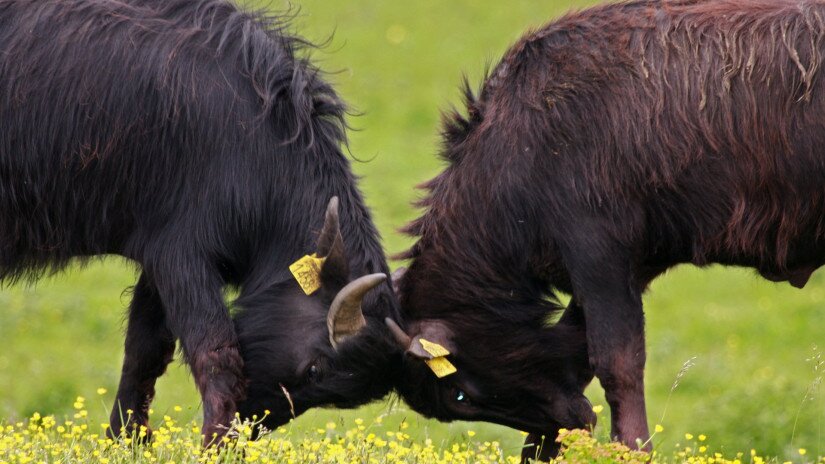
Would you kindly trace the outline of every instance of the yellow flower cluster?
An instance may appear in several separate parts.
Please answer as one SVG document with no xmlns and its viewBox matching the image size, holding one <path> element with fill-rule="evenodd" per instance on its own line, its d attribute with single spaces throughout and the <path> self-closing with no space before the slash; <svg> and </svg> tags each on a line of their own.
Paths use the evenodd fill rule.
<svg viewBox="0 0 825 464">
<path fill-rule="evenodd" d="M 157 422 L 150 441 L 146 444 L 148 430 L 142 427 L 117 440 L 106 437 L 107 424 L 92 424 L 85 408 L 85 399 L 79 396 L 74 404 L 75 412 L 71 418 L 62 421 L 35 413 L 27 420 L 11 424 L 0 424 L 0 464 L 98 463 L 103 464 L 239 464 L 243 463 L 280 464 L 318 463 L 343 464 L 470 464 L 516 464 L 520 462 L 518 450 L 505 451 L 498 442 L 474 441 L 474 431 L 456 442 L 435 444 L 431 438 L 417 444 L 406 431 L 409 426 L 405 421 L 390 431 L 378 417 L 370 424 L 357 418 L 349 429 L 340 423 L 330 422 L 310 436 L 294 436 L 288 428 L 281 427 L 257 441 L 250 440 L 256 423 L 235 423 L 220 447 L 203 448 L 200 428 L 196 423 L 182 424 L 167 415 Z M 633 451 L 618 443 L 601 443 L 584 430 L 562 431 L 557 439 L 562 445 L 562 452 L 555 462 L 561 464 L 608 463 L 627 463 L 636 464 L 681 462 L 695 464 L 761 464 L 772 461 L 758 456 L 754 450 L 748 455 L 740 453 L 730 458 L 711 451 L 705 436 L 684 435 L 691 446 L 683 447 L 668 455 Z M 825 458 L 806 459 L 806 451 L 801 448 L 798 452 L 799 462 L 825 464 Z M 664 429 L 658 425 L 654 430 L 660 434 Z"/>
<path fill-rule="evenodd" d="M 763 464 L 779 462 L 774 458 L 767 458 L 760 456 L 752 449 L 749 454 L 737 453 L 733 456 L 726 456 L 719 452 L 713 452 L 707 442 L 708 437 L 702 434 L 696 438 L 690 433 L 684 435 L 689 444 L 668 454 L 656 451 L 650 454 L 638 451 L 633 451 L 624 446 L 617 443 L 599 443 L 589 432 L 582 430 L 562 430 L 558 438 L 562 445 L 561 455 L 554 462 L 568 464 L 603 463 L 656 464 L 683 463 L 688 464 Z M 798 452 L 800 459 L 796 461 L 787 461 L 782 464 L 805 463 L 825 463 L 825 457 L 821 457 L 817 460 L 803 459 L 807 451 L 799 448 Z M 658 425 L 654 428 L 656 434 L 663 432 L 664 428 Z"/>
<path fill-rule="evenodd" d="M 498 442 L 473 443 L 469 440 L 439 448 L 429 439 L 422 443 L 412 443 L 410 435 L 404 432 L 409 425 L 404 421 L 394 430 L 386 430 L 379 420 L 368 426 L 358 418 L 350 430 L 338 431 L 338 424 L 330 422 L 313 437 L 293 437 L 288 428 L 282 427 L 257 441 L 250 440 L 256 423 L 236 423 L 220 447 L 202 448 L 201 429 L 196 423 L 180 424 L 167 414 L 155 427 L 149 443 L 144 443 L 149 431 L 143 426 L 115 441 L 106 436 L 107 424 L 90 424 L 84 398 L 77 398 L 73 420 L 58 421 L 52 416 L 41 416 L 38 412 L 26 421 L 0 426 L 0 464 L 55 463 L 95 463 L 106 464 L 137 463 L 186 464 L 273 463 L 283 464 L 314 463 L 355 464 L 415 463 L 428 464 L 517 464 L 518 456 L 507 456 Z"/>
</svg>

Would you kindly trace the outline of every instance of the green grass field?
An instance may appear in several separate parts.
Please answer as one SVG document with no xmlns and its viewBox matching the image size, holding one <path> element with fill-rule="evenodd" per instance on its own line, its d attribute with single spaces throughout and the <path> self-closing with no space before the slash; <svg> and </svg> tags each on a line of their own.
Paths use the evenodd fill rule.
<svg viewBox="0 0 825 464">
<path fill-rule="evenodd" d="M 825 274 L 816 274 L 804 291 L 766 282 L 748 270 L 682 267 L 659 279 L 646 297 L 649 351 L 646 384 L 650 423 L 665 426 L 654 442 L 662 449 L 671 449 L 688 434 L 706 434 L 713 447 L 731 452 L 755 449 L 761 453 L 799 461 L 798 448 L 806 448 L 810 457 L 825 454 L 825 393 L 815 380 L 823 374 L 814 370 L 815 345 L 825 350 Z M 410 242 L 395 230 L 417 214 L 409 205 L 419 194 L 413 187 L 442 169 L 437 156 L 439 111 L 458 101 L 462 72 L 477 83 L 486 63 L 493 61 L 526 29 L 538 26 L 568 9 L 594 3 L 568 0 L 512 0 L 504 3 L 489 0 L 407 1 L 349 0 L 345 2 L 303 1 L 292 27 L 316 42 L 334 36 L 326 47 L 313 53 L 316 61 L 331 74 L 329 78 L 360 115 L 352 118 L 351 146 L 355 171 L 364 177 L 361 185 L 391 254 L 405 248 Z M 15 286 L 0 290 L 0 417 L 12 421 L 36 412 L 70 415 L 76 395 L 92 397 L 99 386 L 110 392 L 87 406 L 93 418 L 104 420 L 116 388 L 122 356 L 123 317 L 130 295 L 123 290 L 135 281 L 135 266 L 117 258 L 109 258 L 39 282 L 35 287 Z M 422 419 L 394 400 L 352 411 L 314 410 L 297 419 L 294 430 L 314 430 L 327 422 L 388 414 L 387 422 L 408 420 L 412 439 L 452 440 L 472 428 L 481 440 L 498 440 L 506 450 L 516 453 L 523 437 L 516 431 L 488 424 L 442 424 Z M 185 368 L 176 362 L 159 384 L 155 410 L 160 414 L 181 404 L 183 420 L 199 418 L 198 396 Z M 594 403 L 603 403 L 601 389 L 595 384 L 589 391 Z M 693 364 L 670 392 L 680 370 L 689 359 Z M 276 1 L 266 7 L 283 10 L 287 4 Z"/>
</svg>

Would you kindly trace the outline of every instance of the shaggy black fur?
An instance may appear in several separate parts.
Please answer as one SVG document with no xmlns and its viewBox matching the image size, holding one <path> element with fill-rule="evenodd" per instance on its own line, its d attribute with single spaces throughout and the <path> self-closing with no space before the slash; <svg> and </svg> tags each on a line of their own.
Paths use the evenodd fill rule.
<svg viewBox="0 0 825 464">
<path fill-rule="evenodd" d="M 71 258 L 116 253 L 138 262 L 142 269 L 130 311 L 124 368 L 111 430 L 120 431 L 126 409 L 133 409 L 132 423 L 145 425 L 156 377 L 163 374 L 178 338 L 204 400 L 205 432 L 208 439 L 231 420 L 246 392 L 246 382 L 279 382 L 307 388 L 305 407 L 333 403 L 349 406 L 387 393 L 390 382 L 340 372 L 340 385 L 305 383 L 299 367 L 317 359 L 291 358 L 285 348 L 317 343 L 331 369 L 356 369 L 349 357 L 379 343 L 374 336 L 346 342 L 338 353 L 331 350 L 324 325 L 330 290 L 308 297 L 301 294 L 287 267 L 300 256 L 312 252 L 331 196 L 340 197 L 340 220 L 351 273 L 347 278 L 388 270 L 377 235 L 341 147 L 345 142 L 345 105 L 312 64 L 298 55 L 305 42 L 287 33 L 280 19 L 244 11 L 224 0 L 0 0 L 0 273 L 7 282 L 61 269 Z M 369 295 L 363 307 L 372 327 L 396 310 L 389 283 Z M 239 340 L 221 293 L 225 284 L 240 287 L 240 305 L 254 325 L 239 324 Z M 267 340 L 271 349 L 250 351 L 244 367 L 239 349 L 253 341 Z M 388 342 L 375 362 L 388 363 L 394 352 Z M 278 369 L 260 371 L 271 359 L 281 357 Z"/>
</svg>

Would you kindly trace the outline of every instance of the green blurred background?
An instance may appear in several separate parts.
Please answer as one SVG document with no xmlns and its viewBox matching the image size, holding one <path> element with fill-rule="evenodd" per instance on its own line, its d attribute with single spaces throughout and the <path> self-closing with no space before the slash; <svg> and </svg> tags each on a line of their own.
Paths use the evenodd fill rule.
<svg viewBox="0 0 825 464">
<path fill-rule="evenodd" d="M 663 452 L 685 441 L 684 433 L 705 433 L 714 449 L 797 456 L 795 449 L 805 446 L 814 456 L 823 454 L 825 405 L 811 361 L 817 342 L 825 350 L 825 275 L 818 273 L 803 291 L 761 280 L 749 270 L 682 267 L 657 280 L 646 297 L 649 354 L 646 381 L 650 423 L 665 425 L 654 441 Z M 309 0 L 290 4 L 297 13 L 292 28 L 315 42 L 330 42 L 312 55 L 360 116 L 352 117 L 351 145 L 355 171 L 364 177 L 361 185 L 391 254 L 402 250 L 411 242 L 395 230 L 417 214 L 409 203 L 420 195 L 413 186 L 435 175 L 443 166 L 437 157 L 439 112 L 458 102 L 458 86 L 463 72 L 477 85 L 486 63 L 494 62 L 527 28 L 536 27 L 570 9 L 584 7 L 595 2 L 567 0 L 449 0 L 358 0 L 336 1 Z M 87 396 L 93 416 L 104 421 L 116 388 L 122 356 L 124 312 L 130 296 L 124 290 L 135 281 L 135 267 L 119 258 L 109 258 L 37 283 L 35 287 L 15 286 L 0 290 L 0 417 L 13 420 L 35 412 L 68 414 L 77 395 Z M 414 438 L 432 437 L 435 443 L 457 439 L 467 430 L 476 430 L 478 439 L 499 440 L 516 454 L 523 438 L 517 431 L 486 424 L 441 424 L 418 417 L 397 401 L 385 401 L 357 411 L 314 410 L 296 420 L 294 431 L 312 430 L 327 422 L 386 414 L 390 423 L 406 418 Z M 170 412 L 175 404 L 184 406 L 183 419 L 199 418 L 198 397 L 185 367 L 175 362 L 159 383 L 155 414 Z M 253 5 L 283 11 L 291 6 L 281 1 Z M 695 365 L 686 371 L 670 394 L 678 372 L 690 358 Z M 596 384 L 588 391 L 595 404 L 605 403 Z M 605 410 L 598 431 L 603 435 L 609 420 Z M 94 393 L 99 386 L 109 390 L 99 399 Z"/>
</svg>

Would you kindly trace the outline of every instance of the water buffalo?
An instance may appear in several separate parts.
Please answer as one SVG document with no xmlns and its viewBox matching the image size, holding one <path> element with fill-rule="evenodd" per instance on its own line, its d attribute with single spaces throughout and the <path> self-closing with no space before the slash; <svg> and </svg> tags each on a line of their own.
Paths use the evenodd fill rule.
<svg viewBox="0 0 825 464">
<path fill-rule="evenodd" d="M 205 441 L 222 434 L 238 409 L 253 415 L 258 405 L 270 406 L 273 421 L 283 421 L 313 405 L 333 403 L 348 406 L 382 396 L 391 389 L 391 380 L 354 375 L 360 368 L 390 372 L 400 364 L 400 354 L 382 320 L 396 312 L 397 302 L 385 275 L 387 268 L 378 237 L 341 147 L 345 142 L 345 105 L 315 67 L 299 53 L 304 41 L 285 32 L 280 20 L 246 12 L 223 0 L 0 0 L 0 275 L 4 280 L 31 279 L 62 268 L 73 258 L 117 253 L 138 263 L 141 270 L 130 307 L 122 375 L 110 427 L 115 435 L 125 426 L 145 425 L 156 378 L 163 374 L 178 341 L 203 399 Z M 233 323 L 221 290 L 227 285 L 239 288 L 237 327 Z M 289 270 L 305 254 L 309 272 Z M 364 361 L 362 350 L 381 344 L 378 354 Z M 264 382 L 287 389 L 271 392 L 259 386 Z"/>
<path fill-rule="evenodd" d="M 583 426 L 594 421 L 580 393 L 593 374 L 602 382 L 612 414 L 612 436 L 633 447 L 648 440 L 643 381 L 645 358 L 644 318 L 641 295 L 652 279 L 678 263 L 735 265 L 755 268 L 763 277 L 803 287 L 813 271 L 825 262 L 825 84 L 821 69 L 825 47 L 825 2 L 814 0 L 635 0 L 595 7 L 568 15 L 522 38 L 490 72 L 477 96 L 467 90 L 466 116 L 447 114 L 443 128 L 445 170 L 427 184 L 423 215 L 406 229 L 419 239 L 404 256 L 413 260 L 398 286 L 404 319 L 388 321 L 408 355 L 400 391 L 413 408 L 436 418 L 489 420 L 535 432 L 566 426 Z M 421 349 L 421 338 L 445 347 L 457 373 L 437 379 L 419 359 L 435 356 Z M 547 326 L 547 317 L 558 310 L 557 292 L 573 295 L 571 303 L 560 322 Z"/>
</svg>

